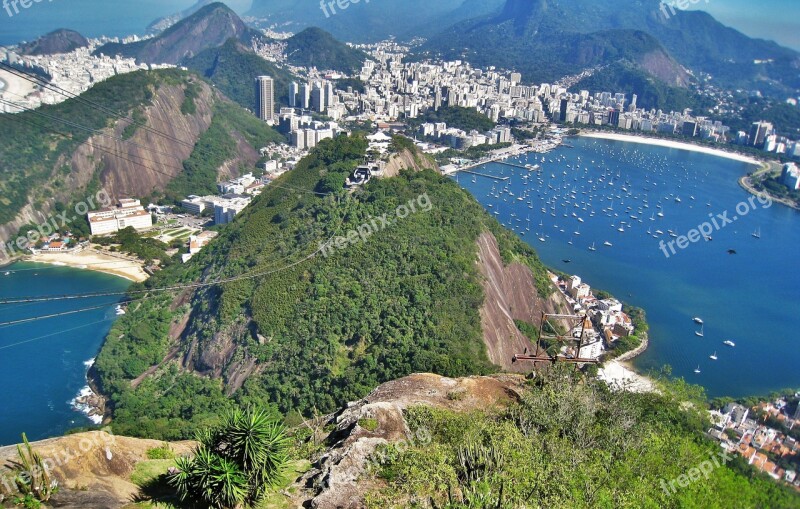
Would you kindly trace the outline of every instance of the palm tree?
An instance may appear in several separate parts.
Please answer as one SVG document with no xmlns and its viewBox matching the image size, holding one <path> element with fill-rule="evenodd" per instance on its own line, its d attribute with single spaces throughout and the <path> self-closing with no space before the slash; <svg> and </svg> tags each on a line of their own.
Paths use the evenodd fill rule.
<svg viewBox="0 0 800 509">
<path fill-rule="evenodd" d="M 286 452 L 289 444 L 284 427 L 275 416 L 261 409 L 249 409 L 245 411 L 237 409 L 225 414 L 219 426 L 200 433 L 198 437 L 199 444 L 192 459 L 184 458 L 178 460 L 178 471 L 169 476 L 169 483 L 177 489 L 179 497 L 183 501 L 201 504 L 214 508 L 225 509 L 258 502 L 281 479 L 288 457 Z"/>
</svg>

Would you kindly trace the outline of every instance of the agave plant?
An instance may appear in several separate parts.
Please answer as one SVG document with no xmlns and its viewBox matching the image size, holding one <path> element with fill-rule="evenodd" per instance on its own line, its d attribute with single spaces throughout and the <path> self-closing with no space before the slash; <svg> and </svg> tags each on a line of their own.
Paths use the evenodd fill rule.
<svg viewBox="0 0 800 509">
<path fill-rule="evenodd" d="M 169 477 L 170 484 L 176 487 L 181 500 L 218 508 L 230 508 L 245 504 L 252 504 L 261 499 L 268 489 L 273 488 L 281 477 L 288 459 L 286 451 L 289 445 L 284 428 L 277 419 L 267 412 L 257 409 L 248 409 L 247 411 L 235 410 L 225 415 L 220 426 L 199 433 L 197 438 L 200 443 L 192 459 L 178 459 L 178 471 Z"/>
<path fill-rule="evenodd" d="M 17 445 L 17 449 L 19 461 L 10 462 L 15 473 L 15 483 L 20 492 L 24 495 L 29 495 L 40 501 L 47 502 L 58 489 L 57 482 L 51 479 L 47 468 L 40 454 L 33 450 L 29 442 L 25 433 L 22 436 L 24 447 Z"/>
</svg>

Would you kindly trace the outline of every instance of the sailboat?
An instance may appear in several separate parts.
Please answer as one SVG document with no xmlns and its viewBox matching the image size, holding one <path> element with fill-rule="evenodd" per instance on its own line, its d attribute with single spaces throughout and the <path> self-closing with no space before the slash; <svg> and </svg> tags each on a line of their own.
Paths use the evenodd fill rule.
<svg viewBox="0 0 800 509">
<path fill-rule="evenodd" d="M 694 373 L 698 374 L 702 373 L 701 372 L 699 365 L 698 365 L 696 369 L 695 368 Z"/>
<path fill-rule="evenodd" d="M 760 226 L 757 230 L 752 233 L 752 237 L 758 239 L 762 238 L 761 237 L 761 233 Z"/>
<path fill-rule="evenodd" d="M 704 335 L 703 326 L 701 323 L 701 327 L 700 331 L 695 331 L 695 334 L 700 337 L 703 337 Z"/>
<path fill-rule="evenodd" d="M 715 361 L 718 360 L 717 354 L 716 351 L 711 355 L 709 357 L 710 359 Z"/>
<path fill-rule="evenodd" d="M 596 251 L 595 245 L 594 241 L 593 243 L 589 248 L 590 251 Z"/>
</svg>

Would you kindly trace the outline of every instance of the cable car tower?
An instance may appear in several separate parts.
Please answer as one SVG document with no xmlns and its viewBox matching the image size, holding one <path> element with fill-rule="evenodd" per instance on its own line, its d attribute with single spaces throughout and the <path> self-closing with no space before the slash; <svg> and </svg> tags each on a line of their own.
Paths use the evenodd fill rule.
<svg viewBox="0 0 800 509">
<path fill-rule="evenodd" d="M 529 355 L 527 351 L 523 354 L 517 354 L 512 358 L 512 362 L 522 361 L 545 362 L 552 364 L 559 362 L 578 364 L 597 364 L 599 360 L 591 358 L 578 358 L 584 345 L 584 341 L 588 316 L 543 313 L 539 328 L 539 334 L 534 355 Z M 543 339 L 560 343 L 575 344 L 576 348 L 574 355 L 565 355 L 561 354 L 551 355 L 540 346 Z M 559 334 L 556 321 L 566 321 L 568 326 L 567 334 Z M 576 339 L 574 332 L 579 330 L 580 334 Z"/>
</svg>

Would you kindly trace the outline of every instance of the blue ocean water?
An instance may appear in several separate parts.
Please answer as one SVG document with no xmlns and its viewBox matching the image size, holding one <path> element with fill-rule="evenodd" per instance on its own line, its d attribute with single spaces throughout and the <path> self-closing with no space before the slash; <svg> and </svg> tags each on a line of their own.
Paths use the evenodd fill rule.
<svg viewBox="0 0 800 509">
<path fill-rule="evenodd" d="M 0 371 L 3 379 L 0 399 L 0 445 L 18 443 L 23 431 L 32 440 L 63 434 L 68 429 L 92 424 L 86 416 L 72 408 L 70 403 L 86 384 L 87 363 L 96 355 L 116 316 L 114 307 L 119 297 L 98 297 L 89 299 L 0 305 L 0 322 L 20 320 L 30 317 L 48 315 L 106 304 L 99 309 L 25 323 L 0 327 Z M 0 269 L 0 299 L 23 296 L 48 296 L 64 294 L 109 291 L 123 291 L 131 284 L 122 278 L 83 270 L 39 264 L 17 263 Z"/>
<path fill-rule="evenodd" d="M 800 314 L 800 271 L 796 270 L 800 247 L 800 213 L 778 204 L 765 208 L 758 200 L 753 207 L 746 201 L 752 196 L 738 186 L 737 178 L 754 168 L 749 164 L 700 153 L 662 147 L 576 137 L 568 142 L 575 148 L 562 147 L 546 155 L 526 154 L 508 162 L 541 165 L 540 173 L 491 162 L 475 171 L 510 179 L 502 182 L 461 172 L 457 180 L 503 223 L 517 231 L 540 255 L 546 265 L 580 276 L 593 287 L 610 291 L 621 300 L 646 309 L 651 339 L 649 349 L 634 361 L 635 367 L 645 370 L 671 365 L 673 374 L 704 386 L 710 396 L 761 394 L 788 387 L 800 387 L 800 355 L 796 327 Z M 727 218 L 736 220 L 695 243 L 666 257 L 658 243 L 671 241 L 668 229 L 681 236 L 705 222 L 727 212 Z M 696 336 L 695 316 L 704 319 L 704 337 Z M 734 348 L 722 344 L 726 339 L 736 343 Z M 718 361 L 708 358 L 716 351 Z"/>
<path fill-rule="evenodd" d="M 126 2 L 102 0 L 48 0 L 30 4 L 28 9 L 18 8 L 19 12 L 11 11 L 11 15 L 4 9 L 0 9 L 0 45 L 12 45 L 24 40 L 30 40 L 59 28 L 68 28 L 79 32 L 86 37 L 97 37 L 104 35 L 111 37 L 120 37 L 143 33 L 148 25 L 157 18 L 173 14 L 194 5 L 195 0 L 139 0 Z M 247 7 L 241 1 L 227 2 L 232 8 Z"/>
</svg>

